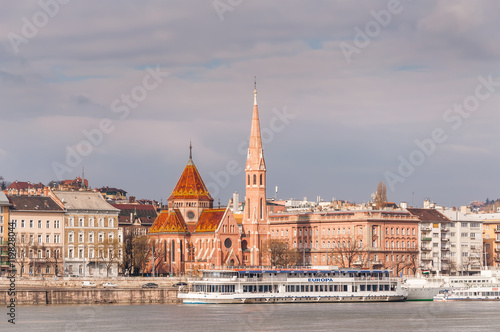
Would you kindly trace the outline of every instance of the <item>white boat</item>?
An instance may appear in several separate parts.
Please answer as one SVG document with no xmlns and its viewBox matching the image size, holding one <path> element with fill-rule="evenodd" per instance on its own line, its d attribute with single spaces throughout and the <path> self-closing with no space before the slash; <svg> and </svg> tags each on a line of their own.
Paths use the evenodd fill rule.
<svg viewBox="0 0 500 332">
<path fill-rule="evenodd" d="M 410 278 L 405 279 L 402 287 L 408 290 L 408 301 L 433 301 L 434 296 L 438 295 L 440 291 L 443 291 L 448 289 L 478 287 L 486 286 L 487 287 L 500 285 L 500 280 L 492 270 L 481 271 L 481 275 L 473 276 L 449 276 Z"/>
<path fill-rule="evenodd" d="M 500 287 L 469 287 L 471 288 L 454 289 L 450 289 L 442 291 L 433 298 L 434 301 L 500 301 Z"/>
<path fill-rule="evenodd" d="M 178 297 L 185 303 L 193 304 L 204 303 L 285 303 L 289 302 L 298 303 L 331 302 L 376 302 L 405 301 L 408 292 L 401 287 L 401 282 L 396 278 L 391 278 L 387 270 L 337 270 L 294 269 L 290 270 L 269 270 L 259 269 L 257 270 L 204 270 L 202 278 L 188 281 L 188 286 L 180 290 Z"/>
</svg>

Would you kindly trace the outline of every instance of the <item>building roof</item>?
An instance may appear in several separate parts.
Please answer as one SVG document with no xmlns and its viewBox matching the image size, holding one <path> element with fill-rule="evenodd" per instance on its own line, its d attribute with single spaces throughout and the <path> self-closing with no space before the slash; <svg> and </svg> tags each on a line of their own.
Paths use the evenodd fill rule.
<svg viewBox="0 0 500 332">
<path fill-rule="evenodd" d="M 425 209 L 411 208 L 406 209 L 413 215 L 420 219 L 421 221 L 428 222 L 449 222 L 450 220 L 444 215 L 438 211 L 434 209 Z"/>
<path fill-rule="evenodd" d="M 213 201 L 213 200 L 198 171 L 191 158 L 185 168 L 168 200 L 187 199 L 206 200 Z"/>
<path fill-rule="evenodd" d="M 111 205 L 116 208 L 120 209 L 119 218 L 119 224 L 131 224 L 132 222 L 130 219 L 131 213 L 135 219 L 139 219 L 142 225 L 151 225 L 155 220 L 158 215 L 156 208 L 152 205 L 135 204 L 123 203 L 112 203 Z"/>
<path fill-rule="evenodd" d="M 97 190 L 102 193 L 119 193 L 123 195 L 126 195 L 127 192 L 125 190 L 117 188 L 111 187 L 101 187 L 103 188 L 98 188 Z"/>
<path fill-rule="evenodd" d="M 8 205 L 10 204 L 8 199 L 4 192 L 2 191 L 0 191 L 0 205 Z"/>
<path fill-rule="evenodd" d="M 86 210 L 99 211 L 116 212 L 120 212 L 120 210 L 114 207 L 105 201 L 101 194 L 97 192 L 89 191 L 52 191 L 61 201 L 64 205 L 67 210 Z"/>
<path fill-rule="evenodd" d="M 166 232 L 175 233 L 188 233 L 188 228 L 182 216 L 181 212 L 177 209 L 172 211 L 166 210 L 162 211 L 157 217 L 150 229 L 150 233 L 162 233 Z"/>
<path fill-rule="evenodd" d="M 32 188 L 41 189 L 45 186 L 44 185 L 40 183 L 36 184 L 32 184 L 32 183 L 28 181 L 29 182 L 17 181 L 17 180 L 12 183 L 11 183 L 7 189 L 22 190 L 30 189 Z"/>
<path fill-rule="evenodd" d="M 217 229 L 224 216 L 226 209 L 204 209 L 196 225 L 195 232 L 215 232 Z"/>
<path fill-rule="evenodd" d="M 13 195 L 9 195 L 8 198 L 12 205 L 10 209 L 16 211 L 55 211 L 62 212 L 65 210 L 59 206 L 51 197 L 47 196 L 37 196 Z"/>
</svg>

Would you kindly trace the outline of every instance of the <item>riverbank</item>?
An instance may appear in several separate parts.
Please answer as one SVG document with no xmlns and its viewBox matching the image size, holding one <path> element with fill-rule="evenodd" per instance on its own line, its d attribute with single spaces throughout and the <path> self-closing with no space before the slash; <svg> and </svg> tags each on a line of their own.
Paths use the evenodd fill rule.
<svg viewBox="0 0 500 332">
<path fill-rule="evenodd" d="M 5 305 L 10 303 L 14 297 L 16 305 L 59 304 L 103 304 L 107 303 L 126 304 L 156 304 L 179 303 L 177 296 L 178 288 L 172 285 L 180 281 L 185 281 L 185 278 L 141 278 L 126 277 L 112 278 L 79 278 L 68 277 L 64 278 L 16 278 L 13 284 L 6 278 L 0 278 L 0 304 Z M 142 288 L 142 285 L 151 282 L 158 284 L 159 288 Z M 82 287 L 82 281 L 90 281 L 97 287 Z M 117 287 L 107 288 L 103 287 L 103 283 L 114 283 Z"/>
</svg>

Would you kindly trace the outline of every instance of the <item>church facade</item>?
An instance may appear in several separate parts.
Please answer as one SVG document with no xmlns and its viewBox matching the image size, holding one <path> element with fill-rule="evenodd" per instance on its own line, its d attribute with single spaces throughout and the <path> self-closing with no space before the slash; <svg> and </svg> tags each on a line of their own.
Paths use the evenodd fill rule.
<svg viewBox="0 0 500 332">
<path fill-rule="evenodd" d="M 267 265 L 267 259 L 261 255 L 260 249 L 269 236 L 269 224 L 266 203 L 266 170 L 263 153 L 257 103 L 257 92 L 254 88 L 254 101 L 250 140 L 245 171 L 246 179 L 246 197 L 243 215 L 234 215 L 230 208 L 214 208 L 212 198 L 192 159 L 191 146 L 189 160 L 174 189 L 168 199 L 168 209 L 161 212 L 151 227 L 148 236 L 150 243 L 154 243 L 154 252 L 151 259 L 154 263 L 154 270 L 156 274 L 183 274 L 217 266 L 246 266 Z M 150 263 L 149 271 L 153 270 Z"/>
</svg>

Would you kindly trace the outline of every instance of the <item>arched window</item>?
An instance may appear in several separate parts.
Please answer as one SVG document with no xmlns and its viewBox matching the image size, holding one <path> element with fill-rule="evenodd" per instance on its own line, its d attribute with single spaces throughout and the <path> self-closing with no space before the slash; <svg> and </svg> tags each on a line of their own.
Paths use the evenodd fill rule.
<svg viewBox="0 0 500 332">
<path fill-rule="evenodd" d="M 263 176 L 264 175 L 260 174 L 260 185 L 263 185 Z"/>
<path fill-rule="evenodd" d="M 249 220 L 250 216 L 250 199 L 247 199 L 247 217 Z"/>
<path fill-rule="evenodd" d="M 250 185 L 250 175 L 248 175 L 247 180 L 247 185 Z"/>
<path fill-rule="evenodd" d="M 256 185 L 256 176 L 254 173 L 253 178 L 253 185 Z"/>
</svg>

